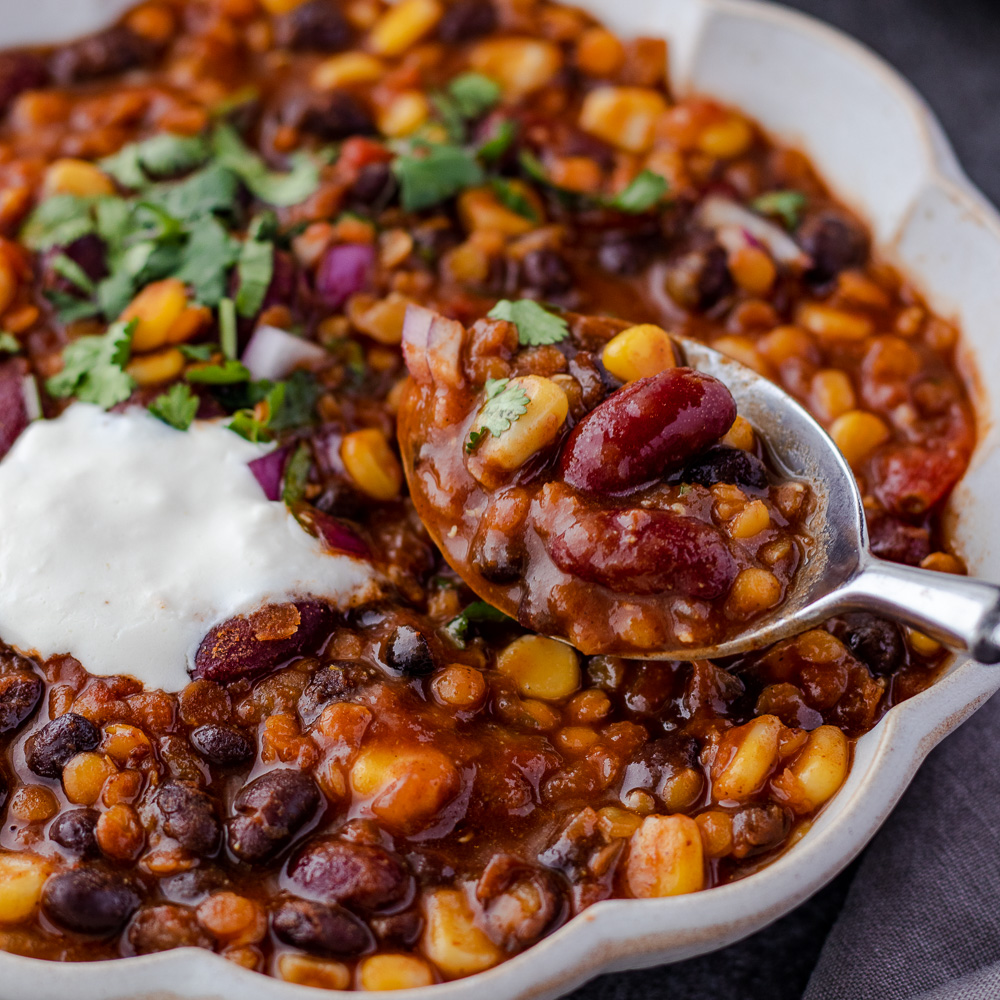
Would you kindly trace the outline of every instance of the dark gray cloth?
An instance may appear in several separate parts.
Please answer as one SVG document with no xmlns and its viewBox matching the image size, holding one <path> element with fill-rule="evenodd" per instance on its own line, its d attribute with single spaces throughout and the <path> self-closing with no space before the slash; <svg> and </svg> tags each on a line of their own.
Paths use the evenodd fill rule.
<svg viewBox="0 0 1000 1000">
<path fill-rule="evenodd" d="M 573 994 L 573 1000 L 793 1000 L 815 1000 L 1000 1000 L 1000 770 L 994 760 L 1000 717 L 1000 695 L 934 751 L 896 811 L 859 862 L 802 907 L 753 937 L 710 955 L 666 967 L 599 978 Z M 994 202 L 1000 202 L 1000 0 L 792 0 L 787 4 L 822 18 L 867 43 L 909 77 L 938 115 L 970 176 Z"/>
</svg>

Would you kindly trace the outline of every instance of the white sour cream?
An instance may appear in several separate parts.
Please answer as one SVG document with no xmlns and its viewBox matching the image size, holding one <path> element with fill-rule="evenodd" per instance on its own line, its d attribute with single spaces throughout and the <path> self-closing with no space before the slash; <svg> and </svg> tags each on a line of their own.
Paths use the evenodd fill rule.
<svg viewBox="0 0 1000 1000">
<path fill-rule="evenodd" d="M 282 502 L 268 501 L 247 463 L 268 451 L 218 424 L 198 421 L 186 432 L 175 430 L 139 408 L 115 415 L 78 402 L 57 419 L 33 421 L 0 464 L 0 638 L 24 652 L 44 657 L 71 652 L 94 675 L 128 674 L 150 687 L 178 691 L 190 680 L 187 670 L 204 635 L 213 625 L 266 604 L 309 596 L 322 597 L 345 609 L 377 594 L 378 576 L 369 562 L 329 552 L 299 526 Z"/>
</svg>

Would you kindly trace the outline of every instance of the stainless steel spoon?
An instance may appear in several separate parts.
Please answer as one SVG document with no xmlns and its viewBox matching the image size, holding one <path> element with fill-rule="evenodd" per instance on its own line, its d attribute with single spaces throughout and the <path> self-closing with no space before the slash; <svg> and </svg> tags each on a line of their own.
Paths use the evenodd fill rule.
<svg viewBox="0 0 1000 1000">
<path fill-rule="evenodd" d="M 1000 663 L 1000 587 L 983 581 L 888 562 L 871 555 L 861 494 L 851 469 L 829 435 L 809 413 L 778 386 L 752 370 L 695 341 L 675 337 L 686 364 L 717 377 L 731 389 L 740 414 L 759 430 L 774 463 L 791 477 L 804 480 L 812 487 L 816 505 L 807 525 L 813 544 L 788 590 L 785 601 L 736 638 L 713 647 L 658 652 L 654 658 L 687 659 L 720 657 L 747 652 L 800 632 L 843 612 L 862 610 L 895 619 L 985 663 Z"/>
</svg>

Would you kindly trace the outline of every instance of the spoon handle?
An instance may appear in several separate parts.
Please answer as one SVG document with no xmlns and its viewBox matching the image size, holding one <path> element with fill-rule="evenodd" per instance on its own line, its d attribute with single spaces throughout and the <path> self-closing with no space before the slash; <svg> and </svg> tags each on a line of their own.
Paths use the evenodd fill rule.
<svg viewBox="0 0 1000 1000">
<path fill-rule="evenodd" d="M 870 556 L 859 573 L 843 588 L 838 604 L 881 614 L 898 620 L 954 648 L 966 650 L 981 663 L 1000 663 L 1000 587 L 984 581 L 892 563 Z"/>
</svg>

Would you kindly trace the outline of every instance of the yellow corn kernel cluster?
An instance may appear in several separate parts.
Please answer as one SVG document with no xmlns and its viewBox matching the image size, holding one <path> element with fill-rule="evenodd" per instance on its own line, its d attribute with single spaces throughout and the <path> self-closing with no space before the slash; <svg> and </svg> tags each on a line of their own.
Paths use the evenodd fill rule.
<svg viewBox="0 0 1000 1000">
<path fill-rule="evenodd" d="M 462 893 L 453 889 L 440 889 L 426 895 L 424 902 L 425 928 L 422 941 L 424 953 L 447 978 L 469 975 L 488 969 L 499 962 L 502 952 L 476 924 L 472 910 Z"/>
<path fill-rule="evenodd" d="M 740 571 L 734 581 L 726 602 L 726 612 L 735 617 L 744 619 L 776 605 L 781 600 L 782 590 L 780 582 L 774 574 L 767 570 L 756 567 L 749 567 Z"/>
<path fill-rule="evenodd" d="M 823 369 L 815 374 L 811 382 L 810 391 L 813 408 L 820 419 L 830 423 L 856 407 L 856 397 L 850 378 L 845 372 L 835 369 Z"/>
<path fill-rule="evenodd" d="M 731 537 L 735 539 L 744 539 L 752 537 L 767 529 L 770 525 L 770 517 L 767 507 L 762 500 L 754 500 L 745 506 L 728 524 L 728 530 Z"/>
<path fill-rule="evenodd" d="M 883 420 L 875 414 L 860 410 L 851 410 L 836 418 L 830 429 L 830 434 L 848 462 L 853 468 L 870 455 L 872 451 L 889 438 L 890 430 Z"/>
<path fill-rule="evenodd" d="M 579 125 L 585 131 L 620 149 L 634 153 L 641 153 L 649 150 L 653 143 L 657 120 L 667 109 L 666 99 L 657 91 L 648 88 L 602 86 L 594 89 L 585 98 L 580 112 Z"/>
<path fill-rule="evenodd" d="M 180 376 L 185 366 L 184 356 L 178 348 L 168 347 L 155 352 L 131 358 L 126 367 L 126 371 L 140 387 L 155 385 L 170 381 Z"/>
<path fill-rule="evenodd" d="M 43 886 L 50 869 L 48 863 L 40 857 L 26 854 L 4 853 L 0 855 L 0 923 L 9 924 L 19 923 L 31 918 L 38 906 Z"/>
<path fill-rule="evenodd" d="M 577 652 L 570 646 L 550 638 L 534 635 L 520 637 L 503 649 L 497 657 L 497 670 L 514 681 L 523 696 L 552 701 L 561 700 L 568 697 L 578 689 L 580 682 L 580 672 Z"/>
<path fill-rule="evenodd" d="M 807 302 L 800 305 L 797 311 L 797 323 L 819 338 L 834 341 L 860 341 L 870 336 L 874 329 L 873 321 L 866 316 L 820 303 Z"/>
<path fill-rule="evenodd" d="M 462 192 L 458 199 L 458 210 L 463 227 L 468 231 L 490 231 L 499 233 L 506 237 L 516 237 L 531 231 L 535 226 L 535 222 L 523 215 L 501 204 L 493 191 L 488 188 L 474 188 Z M 530 199 L 531 195 L 524 185 L 519 185 L 515 189 L 525 197 Z M 537 207 L 536 212 L 540 219 L 540 213 Z M 517 182 L 511 182 L 513 187 Z"/>
<path fill-rule="evenodd" d="M 65 158 L 54 161 L 46 170 L 42 185 L 42 197 L 50 197 L 56 195 L 73 195 L 81 197 L 88 197 L 114 194 L 115 189 L 113 181 L 91 162 L 77 159 Z"/>
<path fill-rule="evenodd" d="M 804 748 L 800 751 L 783 777 L 788 781 L 789 775 L 796 783 L 795 789 L 801 797 L 796 807 L 798 811 L 811 812 L 828 800 L 842 785 L 847 775 L 850 756 L 849 742 L 843 732 L 835 726 L 823 725 L 811 732 Z"/>
<path fill-rule="evenodd" d="M 435 26 L 445 11 L 439 0 L 401 0 L 382 15 L 372 28 L 368 40 L 369 47 L 376 54 L 387 57 L 399 56 L 413 46 Z"/>
<path fill-rule="evenodd" d="M 713 794 L 718 801 L 744 801 L 754 794 L 765 782 L 777 759 L 779 737 L 782 727 L 781 721 L 772 715 L 763 715 L 730 732 L 727 737 L 739 740 L 736 752 L 719 773 L 714 775 Z"/>
<path fill-rule="evenodd" d="M 501 85 L 505 93 L 516 98 L 546 87 L 562 66 L 562 57 L 559 47 L 546 40 L 524 37 L 502 37 L 484 40 L 475 45 L 469 55 L 469 62 L 472 69 L 489 77 Z"/>
<path fill-rule="evenodd" d="M 313 68 L 310 79 L 311 85 L 317 90 L 332 90 L 353 84 L 371 83 L 380 80 L 385 71 L 385 63 L 366 52 L 352 51 L 331 56 L 323 60 Z"/>
<path fill-rule="evenodd" d="M 606 344 L 602 353 L 602 362 L 608 371 L 623 382 L 628 382 L 657 374 L 676 365 L 676 357 L 672 341 L 666 331 L 652 324 L 640 324 L 621 331 Z"/>
<path fill-rule="evenodd" d="M 376 500 L 387 501 L 397 497 L 402 485 L 402 471 L 398 460 L 381 430 L 374 428 L 369 428 L 348 433 L 342 440 L 340 454 L 344 467 L 356 485 L 366 494 Z"/>
<path fill-rule="evenodd" d="M 415 955 L 403 954 L 376 954 L 363 959 L 359 965 L 357 974 L 358 985 L 362 990 L 369 991 L 408 989 L 432 985 L 435 981 L 434 972 L 427 962 Z"/>
<path fill-rule="evenodd" d="M 725 445 L 747 451 L 753 450 L 755 437 L 753 427 L 744 417 L 737 415 L 731 427 L 721 440 Z"/>
<path fill-rule="evenodd" d="M 132 350 L 138 352 L 152 351 L 172 342 L 180 342 L 185 336 L 177 336 L 178 332 L 192 336 L 196 328 L 188 334 L 185 313 L 188 308 L 188 296 L 183 282 L 175 278 L 167 278 L 145 286 L 119 316 L 121 322 L 137 321 L 132 340 Z"/>
<path fill-rule="evenodd" d="M 395 95 L 381 111 L 378 117 L 378 126 L 382 134 L 390 138 L 400 138 L 411 134 L 428 120 L 431 110 L 427 97 L 422 92 L 415 90 L 408 90 Z"/>
<path fill-rule="evenodd" d="M 631 838 L 626 870 L 626 880 L 632 896 L 644 898 L 673 896 L 698 891 L 704 887 L 705 877 L 702 838 L 698 825 L 692 818 L 682 814 L 666 816 L 647 816 Z"/>
</svg>

